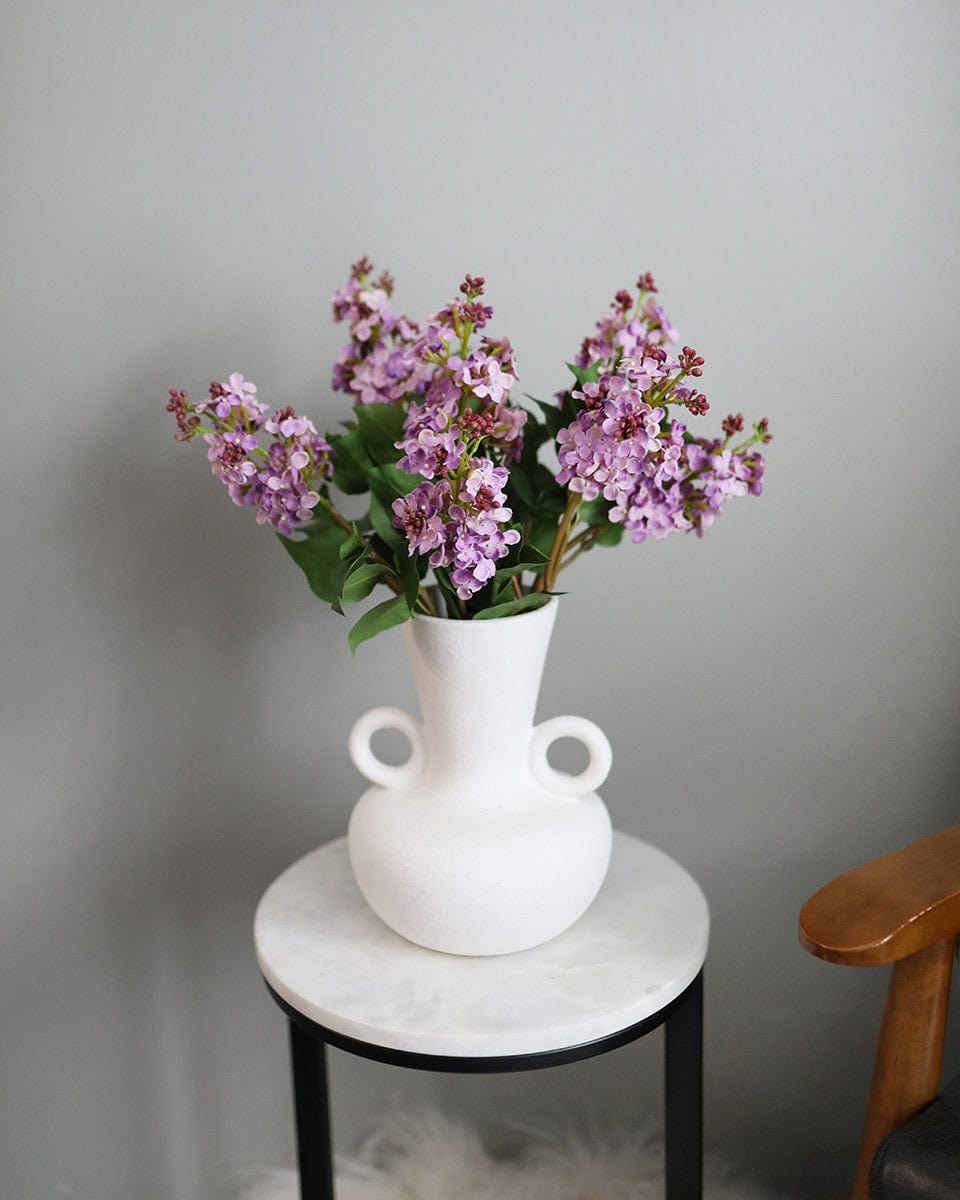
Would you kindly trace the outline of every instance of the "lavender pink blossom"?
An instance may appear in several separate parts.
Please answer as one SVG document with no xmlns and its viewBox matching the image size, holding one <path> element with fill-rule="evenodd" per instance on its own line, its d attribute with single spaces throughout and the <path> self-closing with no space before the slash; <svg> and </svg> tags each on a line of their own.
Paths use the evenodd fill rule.
<svg viewBox="0 0 960 1200">
<path fill-rule="evenodd" d="M 287 407 L 273 410 L 259 398 L 257 386 L 238 371 L 210 385 L 208 397 L 194 405 L 185 391 L 171 389 L 166 409 L 175 415 L 178 441 L 203 437 L 210 467 L 236 505 L 256 509 L 256 520 L 287 536 L 322 510 L 355 549 L 351 531 L 367 542 L 358 558 L 371 557 L 393 591 L 410 603 L 403 557 L 420 556 L 442 585 L 451 615 L 471 616 L 493 596 L 499 605 L 510 592 L 524 602 L 529 591 L 552 593 L 557 573 L 620 524 L 636 543 L 690 531 L 702 536 L 731 499 L 763 491 L 764 460 L 756 445 L 771 440 L 765 419 L 744 434 L 743 414 L 729 414 L 717 439 L 698 436 L 685 423 L 708 412 L 710 405 L 698 388 L 704 360 L 690 345 L 682 346 L 648 273 L 617 293 L 574 359 L 577 386 L 557 395 L 562 414 L 533 415 L 514 401 L 519 377 L 512 343 L 484 332 L 494 312 L 484 299 L 484 278 L 466 275 L 455 298 L 420 324 L 392 309 L 393 279 L 361 258 L 332 298 L 333 317 L 349 334 L 333 367 L 332 386 L 358 408 L 382 404 L 396 411 L 357 414 L 346 437 L 327 440 L 308 418 Z M 393 465 L 412 477 L 412 490 L 392 503 L 391 524 L 404 535 L 397 540 L 370 518 L 355 524 L 338 513 L 328 485 L 334 478 L 333 460 L 341 443 L 344 449 L 343 473 L 335 479 L 351 492 L 397 477 Z M 487 588 L 502 562 L 523 539 L 522 528 L 549 556 L 526 584 L 528 559 L 511 559 L 512 573 L 503 588 Z M 541 446 L 556 452 L 555 471 L 535 459 Z M 422 588 L 415 602 L 420 612 L 434 612 L 431 596 Z M 378 431 L 365 456 L 355 439 L 372 428 Z"/>
<path fill-rule="evenodd" d="M 448 479 L 423 483 L 406 496 L 393 502 L 393 523 L 407 538 L 409 554 L 429 554 L 430 567 L 449 569 L 451 581 L 460 600 L 467 600 L 484 586 L 496 571 L 496 564 L 520 539 L 520 531 L 503 526 L 513 518 L 503 490 L 509 471 L 484 458 L 473 458 L 467 464 L 455 492 Z"/>
</svg>

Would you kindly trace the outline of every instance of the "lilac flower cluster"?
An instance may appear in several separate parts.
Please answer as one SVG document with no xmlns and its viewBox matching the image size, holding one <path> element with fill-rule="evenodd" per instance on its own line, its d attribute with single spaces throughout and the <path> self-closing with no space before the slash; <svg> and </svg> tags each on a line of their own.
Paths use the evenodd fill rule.
<svg viewBox="0 0 960 1200">
<path fill-rule="evenodd" d="M 751 448 L 754 442 L 770 440 L 765 421 L 756 427 L 756 435 L 737 448 L 728 443 L 743 427 L 743 415 L 729 416 L 723 424 L 725 439 L 712 441 L 692 436 L 683 422 L 666 419 L 668 405 L 679 405 L 696 417 L 710 409 L 705 396 L 686 381 L 700 378 L 704 359 L 689 345 L 674 355 L 666 347 L 678 340 L 676 329 L 653 299 L 656 288 L 650 274 L 639 277 L 637 304 L 627 290 L 617 293 L 610 310 L 597 323 L 597 333 L 584 341 L 577 362 L 581 370 L 606 364 L 610 370 L 571 394 L 582 406 L 572 422 L 558 432 L 559 483 L 589 502 L 601 496 L 611 504 L 606 517 L 630 530 L 635 543 L 693 529 L 701 536 L 732 496 L 761 493 L 764 457 Z"/>
<path fill-rule="evenodd" d="M 555 479 L 588 502 L 600 496 L 611 503 L 607 518 L 631 531 L 634 542 L 642 542 L 649 536 L 661 539 L 675 532 L 695 530 L 699 535 L 713 523 L 730 497 L 762 493 L 763 455 L 745 446 L 737 450 L 726 444 L 733 433 L 743 428 L 743 417 L 728 417 L 724 424 L 727 440 L 695 439 L 688 434 L 686 425 L 674 419 L 665 424 L 665 407 L 650 407 L 643 394 L 656 388 L 657 373 L 645 373 L 628 364 L 623 375 L 603 376 L 572 394 L 585 404 L 571 425 L 560 430 L 557 438 L 560 469 Z M 678 403 L 683 403 L 675 388 L 667 394 Z M 767 429 L 764 421 L 758 428 L 761 441 Z"/>
<path fill-rule="evenodd" d="M 205 439 L 208 461 L 235 504 L 256 508 L 257 520 L 286 535 L 318 515 L 287 547 L 317 593 L 339 607 L 366 597 L 375 583 L 384 583 L 395 595 L 366 612 L 351 632 L 351 646 L 416 612 L 460 618 L 517 613 L 548 601 L 559 573 L 593 545 L 611 543 L 622 528 L 637 542 L 690 530 L 702 535 L 733 497 L 761 494 L 765 461 L 757 446 L 771 440 L 765 419 L 745 434 L 742 414 L 728 415 L 717 438 L 698 437 L 687 426 L 711 407 L 698 387 L 704 360 L 691 346 L 683 344 L 659 302 L 653 276 L 640 275 L 634 292 L 620 290 L 576 355 L 576 389 L 560 394 L 558 411 L 527 412 L 511 401 L 518 380 L 511 342 L 485 333 L 493 311 L 483 298 L 484 279 L 467 275 L 454 299 L 420 323 L 392 311 L 393 279 L 362 258 L 332 298 L 333 315 L 350 333 L 333 369 L 333 388 L 348 394 L 357 411 L 346 432 L 327 439 L 289 407 L 271 412 L 240 373 L 210 385 L 209 397 L 195 405 L 184 391 L 171 390 L 167 409 L 176 416 L 178 440 Z M 356 522 L 339 513 L 326 485 L 330 479 L 350 493 L 370 492 L 375 508 Z M 404 537 L 393 537 L 379 518 L 388 498 L 392 524 Z M 555 471 L 537 460 L 542 448 L 557 454 Z M 498 564 L 522 545 L 496 583 Z M 441 598 L 425 581 L 430 567 Z"/>
<path fill-rule="evenodd" d="M 609 521 L 623 522 L 640 542 L 648 530 L 661 537 L 679 527 L 667 510 L 679 493 L 673 485 L 685 474 L 684 441 L 685 426 L 677 420 L 662 428 L 666 410 L 649 405 L 639 384 L 649 391 L 661 376 L 652 366 L 648 372 L 636 371 L 622 375 L 606 375 L 573 394 L 585 404 L 572 424 L 558 432 L 558 456 L 561 468 L 555 479 L 588 501 L 601 497 L 610 502 Z"/>
<path fill-rule="evenodd" d="M 408 394 L 422 392 L 430 376 L 430 368 L 414 350 L 420 334 L 419 326 L 406 317 L 393 315 L 388 303 L 393 287 L 393 279 L 385 272 L 374 283 L 367 280 L 373 266 L 364 257 L 352 266 L 350 279 L 332 296 L 334 320 L 349 324 L 351 340 L 341 350 L 333 369 L 332 384 L 334 389 L 352 395 L 355 404 L 398 403 Z"/>
<path fill-rule="evenodd" d="M 619 290 L 610 306 L 610 311 L 598 320 L 595 334 L 584 339 L 576 361 L 577 367 L 586 368 L 597 362 L 615 364 L 620 357 L 642 359 L 666 343 L 676 343 L 677 331 L 654 298 L 657 290 L 652 276 L 648 273 L 636 280 L 639 294 L 636 306 L 629 291 Z"/>
<path fill-rule="evenodd" d="M 207 457 L 214 475 L 222 481 L 235 505 L 257 507 L 257 523 L 270 523 L 279 533 L 290 534 L 295 527 L 310 518 L 321 497 L 315 486 L 331 474 L 330 445 L 309 420 L 295 414 L 292 408 L 279 409 L 268 416 L 269 407 L 256 399 L 257 387 L 238 373 L 233 373 L 226 383 L 215 382 L 210 385 L 209 399 L 193 405 L 184 391 L 171 390 L 167 409 L 176 415 L 180 440 L 189 440 L 201 433 L 208 447 Z M 263 448 L 257 435 L 262 431 L 272 438 Z M 204 429 L 202 418 L 209 418 L 212 427 Z"/>
<path fill-rule="evenodd" d="M 409 554 L 430 554 L 430 566 L 449 569 L 451 583 L 462 601 L 483 587 L 495 572 L 495 564 L 520 538 L 519 532 L 502 527 L 513 518 L 503 491 L 509 472 L 502 464 L 519 461 L 526 412 L 510 405 L 509 391 L 516 382 L 514 353 L 508 340 L 482 337 L 479 348 L 469 351 L 470 336 L 485 325 L 493 310 L 480 301 L 485 280 L 468 275 L 461 287 L 462 295 L 427 320 L 425 330 L 412 337 L 412 326 L 390 326 L 393 319 L 377 299 L 378 327 L 367 314 L 371 301 L 356 310 L 362 331 L 390 328 L 398 333 L 392 354 L 417 365 L 406 376 L 407 409 L 403 424 L 403 438 L 395 446 L 402 454 L 397 464 L 401 470 L 428 480 L 393 505 L 395 526 L 406 533 Z M 351 314 L 366 277 L 360 275 L 337 294 L 334 308 Z M 358 403 L 366 402 L 355 365 L 352 386 L 358 393 Z M 374 397 L 381 402 L 391 399 L 382 389 Z"/>
<path fill-rule="evenodd" d="M 510 406 L 508 392 L 516 381 L 516 376 L 504 369 L 503 360 L 498 354 L 512 357 L 508 343 L 498 343 L 491 354 L 485 349 L 475 351 L 465 360 L 455 353 L 436 365 L 422 400 L 410 404 L 404 423 L 404 439 L 396 446 L 405 452 L 398 465 L 409 473 L 422 474 L 427 478 L 457 470 L 467 455 L 466 442 L 482 442 L 506 462 L 518 460 L 522 447 L 521 431 L 527 418 L 526 411 Z"/>
<path fill-rule="evenodd" d="M 677 456 L 675 471 L 659 477 L 651 464 L 637 476 L 632 488 L 622 496 L 610 511 L 609 520 L 622 523 L 632 532 L 633 542 L 643 542 L 648 535 L 660 540 L 675 532 L 694 530 L 700 537 L 722 511 L 726 501 L 732 497 L 750 494 L 758 495 L 762 492 L 763 457 L 759 452 L 734 451 L 719 440 L 709 441 L 699 440 L 684 444 L 685 426 L 675 420 L 671 425 L 670 438 Z"/>
<path fill-rule="evenodd" d="M 449 569 L 451 582 L 460 600 L 467 600 L 487 583 L 496 571 L 496 564 L 521 538 L 518 530 L 501 528 L 512 516 L 503 490 L 508 476 L 507 468 L 495 466 L 488 458 L 472 458 L 465 463 L 462 470 L 451 477 L 424 482 L 406 496 L 393 502 L 394 524 L 405 532 L 410 553 L 430 554 L 430 567 Z"/>
</svg>

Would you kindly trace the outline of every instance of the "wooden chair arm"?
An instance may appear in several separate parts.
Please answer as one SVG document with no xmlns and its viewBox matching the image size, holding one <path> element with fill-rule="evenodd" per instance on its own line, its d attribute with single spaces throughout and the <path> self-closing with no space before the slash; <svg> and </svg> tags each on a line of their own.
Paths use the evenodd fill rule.
<svg viewBox="0 0 960 1200">
<path fill-rule="evenodd" d="M 800 913 L 800 940 L 806 951 L 829 962 L 853 965 L 878 965 L 898 961 L 960 930 L 960 824 L 849 871 L 822 888 L 807 901 Z"/>
</svg>

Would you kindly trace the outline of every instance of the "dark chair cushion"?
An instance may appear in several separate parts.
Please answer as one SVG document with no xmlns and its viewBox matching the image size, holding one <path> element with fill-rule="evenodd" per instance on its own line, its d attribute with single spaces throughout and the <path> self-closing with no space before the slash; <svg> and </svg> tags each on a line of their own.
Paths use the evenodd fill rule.
<svg viewBox="0 0 960 1200">
<path fill-rule="evenodd" d="M 869 1195 L 872 1200 L 957 1200 L 960 1195 L 960 1075 L 931 1105 L 882 1141 L 873 1160 L 869 1177 Z"/>
</svg>

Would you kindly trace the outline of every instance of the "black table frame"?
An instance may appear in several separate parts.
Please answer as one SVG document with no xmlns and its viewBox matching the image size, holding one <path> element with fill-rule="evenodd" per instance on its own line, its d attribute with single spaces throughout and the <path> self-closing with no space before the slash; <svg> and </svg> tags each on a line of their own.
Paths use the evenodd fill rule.
<svg viewBox="0 0 960 1200">
<path fill-rule="evenodd" d="M 634 1042 L 660 1026 L 665 1025 L 664 1088 L 666 1200 L 702 1200 L 702 1075 L 703 975 L 702 970 L 675 1000 L 645 1020 L 590 1042 L 555 1050 L 519 1055 L 470 1057 L 425 1054 L 380 1046 L 346 1036 L 316 1023 L 288 1003 L 267 983 L 269 993 L 288 1017 L 301 1200 L 335 1200 L 334 1171 L 326 1060 L 326 1045 L 379 1062 L 416 1069 L 454 1073 L 504 1073 L 552 1067 L 586 1059 Z"/>
</svg>

